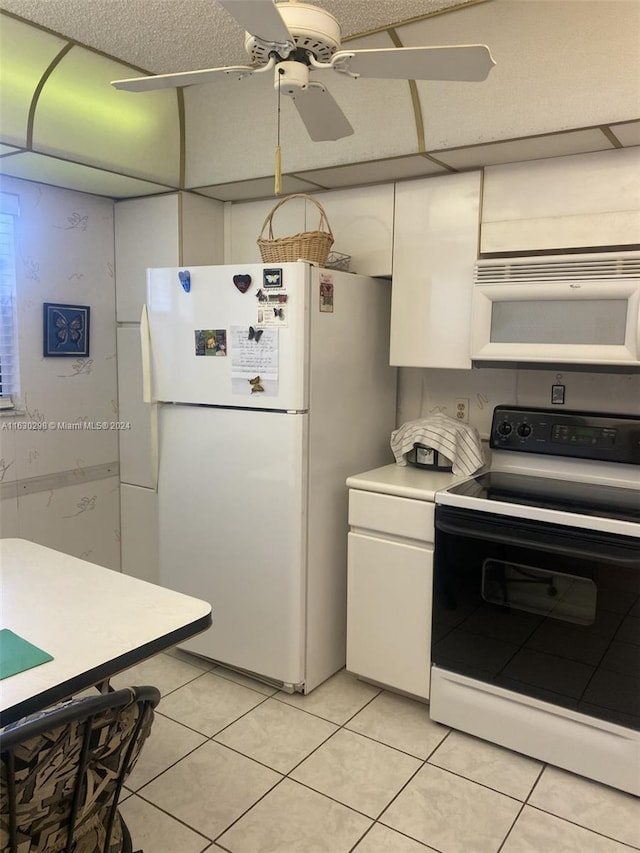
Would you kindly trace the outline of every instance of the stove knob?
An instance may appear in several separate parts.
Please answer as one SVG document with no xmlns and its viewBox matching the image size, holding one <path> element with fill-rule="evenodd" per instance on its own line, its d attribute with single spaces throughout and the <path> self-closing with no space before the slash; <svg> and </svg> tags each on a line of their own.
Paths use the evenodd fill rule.
<svg viewBox="0 0 640 853">
<path fill-rule="evenodd" d="M 504 421 L 498 425 L 497 430 L 498 434 L 505 437 L 509 435 L 512 431 L 512 424 L 506 421 Z"/>
<path fill-rule="evenodd" d="M 520 437 L 525 438 L 529 436 L 532 431 L 532 427 L 527 423 L 521 423 L 517 428 L 517 433 Z"/>
</svg>

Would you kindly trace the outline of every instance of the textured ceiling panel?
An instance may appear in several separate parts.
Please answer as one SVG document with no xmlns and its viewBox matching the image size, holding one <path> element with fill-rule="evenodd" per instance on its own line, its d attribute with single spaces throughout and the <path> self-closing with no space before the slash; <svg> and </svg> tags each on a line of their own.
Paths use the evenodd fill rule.
<svg viewBox="0 0 640 853">
<path fill-rule="evenodd" d="M 617 139 L 625 146 L 640 145 L 640 121 L 636 121 L 618 125 L 611 126 L 611 130 Z"/>
<path fill-rule="evenodd" d="M 166 73 L 247 62 L 243 46 L 243 33 L 237 22 L 214 0 L 2 0 L 2 8 L 108 54 L 154 73 Z M 341 24 L 343 38 L 387 25 L 478 0 L 363 0 L 310 0 L 312 5 L 319 5 L 334 15 Z"/>
<path fill-rule="evenodd" d="M 592 152 L 611 149 L 613 146 L 602 131 L 596 128 L 587 129 L 494 143 L 438 152 L 436 156 L 442 162 L 458 170 L 465 170 L 486 166 Z"/>
<path fill-rule="evenodd" d="M 272 196 L 274 192 L 274 181 L 273 176 L 251 180 L 220 185 L 210 188 L 195 188 L 198 193 L 223 201 L 243 201 L 268 197 Z M 316 192 L 319 186 L 292 176 L 282 175 L 282 195 L 303 192 Z"/>
<path fill-rule="evenodd" d="M 561 0 L 493 0 L 489 3 L 467 8 L 459 14 L 444 15 L 404 27 L 401 32 L 404 45 L 449 43 L 457 38 L 462 43 L 478 42 L 488 44 L 497 64 L 484 83 L 417 82 L 424 119 L 427 151 L 526 136 L 637 118 L 640 113 L 640 3 L 615 0 L 609 2 Z"/>
<path fill-rule="evenodd" d="M 347 165 L 337 168 L 307 171 L 303 176 L 328 188 L 346 187 L 354 185 L 386 182 L 403 179 L 446 173 L 446 168 L 424 156 L 415 156 Z"/>
</svg>

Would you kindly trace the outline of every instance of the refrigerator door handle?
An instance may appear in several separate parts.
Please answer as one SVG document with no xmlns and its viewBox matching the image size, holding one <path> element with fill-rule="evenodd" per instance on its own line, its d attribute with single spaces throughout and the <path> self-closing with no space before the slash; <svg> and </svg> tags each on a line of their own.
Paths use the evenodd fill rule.
<svg viewBox="0 0 640 853">
<path fill-rule="evenodd" d="M 142 361 L 143 393 L 143 401 L 147 403 L 152 403 L 151 390 L 151 349 L 150 332 L 147 305 L 143 303 L 140 324 L 141 349 Z"/>
<path fill-rule="evenodd" d="M 141 316 L 140 328 L 142 361 L 143 401 L 150 404 L 149 421 L 150 443 L 150 470 L 152 486 L 156 492 L 158 488 L 159 465 L 158 430 L 158 402 L 152 398 L 151 383 L 151 347 L 150 332 L 147 305 L 143 304 Z"/>
</svg>

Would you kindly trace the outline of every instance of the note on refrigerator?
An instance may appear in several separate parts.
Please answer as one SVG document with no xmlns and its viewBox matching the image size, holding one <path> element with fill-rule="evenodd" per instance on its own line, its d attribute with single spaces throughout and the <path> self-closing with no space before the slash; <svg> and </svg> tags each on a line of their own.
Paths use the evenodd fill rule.
<svg viewBox="0 0 640 853">
<path fill-rule="evenodd" d="M 277 329 L 268 328 L 260 329 L 254 327 L 232 326 L 230 330 L 231 337 L 230 346 L 232 378 L 245 378 L 258 372 L 266 379 L 278 379 L 278 334 Z"/>
</svg>

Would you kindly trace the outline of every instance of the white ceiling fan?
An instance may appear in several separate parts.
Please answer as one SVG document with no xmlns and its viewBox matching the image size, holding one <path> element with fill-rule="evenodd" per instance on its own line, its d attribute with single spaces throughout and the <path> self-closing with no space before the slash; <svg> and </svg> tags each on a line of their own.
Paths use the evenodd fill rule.
<svg viewBox="0 0 640 853">
<path fill-rule="evenodd" d="M 294 0 L 276 3 L 271 0 L 217 0 L 246 31 L 245 49 L 253 65 L 231 66 L 113 81 L 115 88 L 135 92 L 208 83 L 223 74 L 239 79 L 274 70 L 276 90 L 291 97 L 311 139 L 315 141 L 336 140 L 352 134 L 354 130 L 342 110 L 323 84 L 309 78 L 314 71 L 329 69 L 350 77 L 414 80 L 469 81 L 479 82 L 485 80 L 495 63 L 486 44 L 352 50 L 341 50 L 341 31 L 337 20 L 323 8 Z"/>
</svg>

